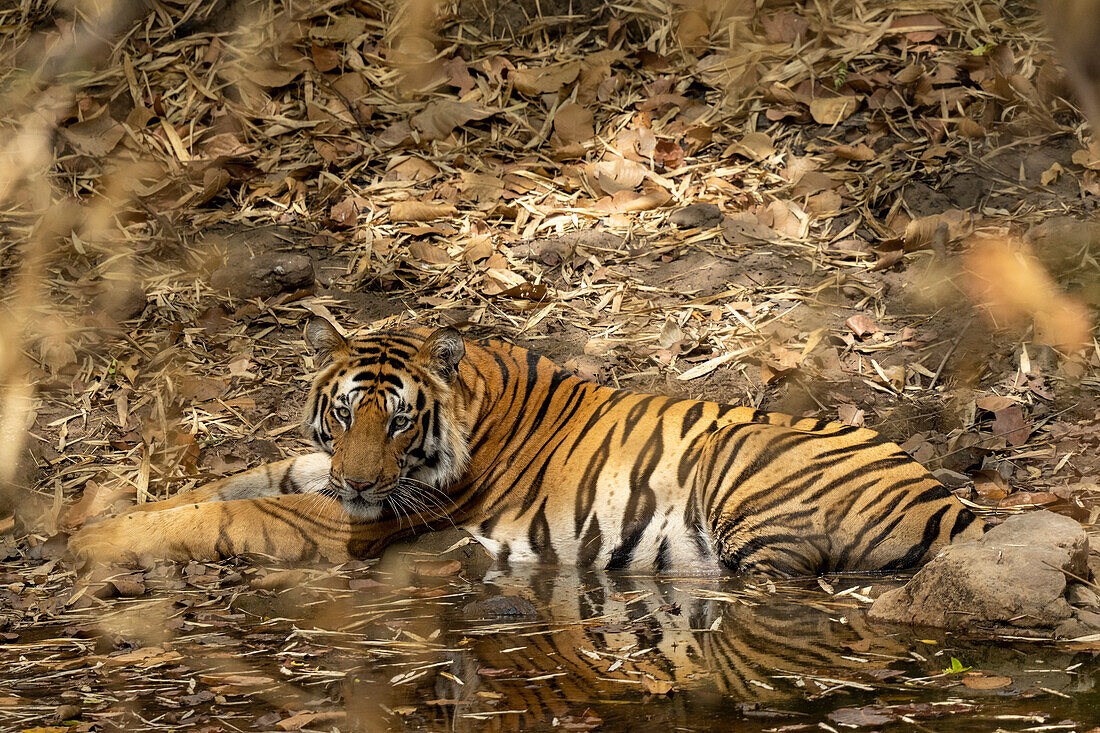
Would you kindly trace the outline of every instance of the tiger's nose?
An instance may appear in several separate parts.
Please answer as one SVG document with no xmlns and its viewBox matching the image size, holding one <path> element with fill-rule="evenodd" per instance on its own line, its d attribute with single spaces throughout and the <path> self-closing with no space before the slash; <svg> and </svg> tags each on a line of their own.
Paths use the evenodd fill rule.
<svg viewBox="0 0 1100 733">
<path fill-rule="evenodd" d="M 374 486 L 374 482 L 370 481 L 358 481 L 345 478 L 344 483 L 351 489 L 359 493 L 360 493 Z"/>
</svg>

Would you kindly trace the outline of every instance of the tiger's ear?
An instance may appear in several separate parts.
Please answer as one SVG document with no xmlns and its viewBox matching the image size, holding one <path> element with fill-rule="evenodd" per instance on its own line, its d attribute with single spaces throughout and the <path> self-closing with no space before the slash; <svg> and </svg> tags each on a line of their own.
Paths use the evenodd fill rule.
<svg viewBox="0 0 1100 733">
<path fill-rule="evenodd" d="M 316 316 L 308 322 L 305 328 L 305 337 L 308 344 L 319 353 L 328 356 L 347 353 L 351 350 L 347 341 L 328 320 Z"/>
<path fill-rule="evenodd" d="M 465 347 L 461 334 L 456 329 L 449 327 L 443 327 L 433 332 L 425 341 L 417 353 L 417 359 L 448 381 L 453 381 L 457 374 L 457 366 L 465 354 Z"/>
</svg>

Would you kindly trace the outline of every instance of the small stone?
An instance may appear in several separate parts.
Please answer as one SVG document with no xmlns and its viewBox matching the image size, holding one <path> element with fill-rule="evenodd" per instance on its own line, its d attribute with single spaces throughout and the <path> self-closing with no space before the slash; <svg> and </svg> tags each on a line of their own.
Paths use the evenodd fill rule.
<svg viewBox="0 0 1100 733">
<path fill-rule="evenodd" d="M 1095 612 L 1100 612 L 1100 595 L 1096 591 L 1082 583 L 1075 583 L 1069 586 L 1067 593 L 1067 598 L 1071 605 L 1089 610 Z"/>
<path fill-rule="evenodd" d="M 532 617 L 538 614 L 534 605 L 527 599 L 519 596 L 507 595 L 500 595 L 472 602 L 463 607 L 463 613 L 466 618 L 514 617 Z"/>
<path fill-rule="evenodd" d="M 721 218 L 721 211 L 717 205 L 701 202 L 688 205 L 672 213 L 669 218 L 669 223 L 679 228 L 709 228 L 717 225 Z"/>
<path fill-rule="evenodd" d="M 1079 608 L 1075 608 L 1073 612 L 1074 619 L 1084 628 L 1084 633 L 1076 633 L 1077 636 L 1083 636 L 1087 634 L 1096 633 L 1100 628 L 1100 613 Z"/>
<path fill-rule="evenodd" d="M 312 259 L 305 254 L 273 252 L 251 255 L 238 251 L 227 257 L 226 263 L 211 274 L 210 283 L 216 289 L 226 292 L 235 297 L 245 299 L 270 297 L 281 292 L 307 288 L 313 285 L 315 275 Z"/>
</svg>

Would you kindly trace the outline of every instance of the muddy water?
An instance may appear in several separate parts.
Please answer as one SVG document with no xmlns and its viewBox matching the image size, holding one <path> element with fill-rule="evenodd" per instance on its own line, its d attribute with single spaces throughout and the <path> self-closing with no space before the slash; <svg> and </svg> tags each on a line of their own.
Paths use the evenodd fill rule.
<svg viewBox="0 0 1100 733">
<path fill-rule="evenodd" d="M 723 730 L 758 731 L 914 729 L 942 731 L 1087 730 L 1100 723 L 1100 664 L 1092 651 L 1073 651 L 1066 645 L 1008 640 L 966 641 L 950 635 L 868 625 L 863 596 L 880 580 L 835 578 L 819 583 L 749 584 L 726 579 L 637 577 L 556 569 L 521 569 L 491 573 L 484 581 L 321 571 L 279 590 L 251 590 L 257 570 L 213 565 L 168 573 L 140 599 L 110 599 L 60 625 L 38 625 L 0 648 L 0 729 L 18 730 L 46 724 L 62 703 L 80 707 L 77 730 L 409 730 Z M 503 614 L 490 617 L 474 602 L 501 598 L 490 607 Z M 945 675 L 953 657 L 970 672 Z"/>
<path fill-rule="evenodd" d="M 336 599 L 314 620 L 333 629 L 371 619 L 362 640 L 384 645 L 391 640 L 401 652 L 349 670 L 342 689 L 350 727 L 368 728 L 384 720 L 386 728 L 474 730 L 816 730 L 853 725 L 913 727 L 906 719 L 933 730 L 974 731 L 1030 729 L 1073 722 L 1086 729 L 1100 722 L 1100 666 L 1090 652 L 1076 653 L 1052 644 L 998 640 L 977 643 L 934 632 L 919 633 L 869 625 L 862 614 L 867 581 L 845 578 L 826 583 L 832 594 L 816 584 L 746 584 L 728 580 L 689 578 L 662 579 L 570 570 L 541 569 L 491 574 L 485 583 L 462 588 L 451 585 L 400 591 L 388 602 L 376 592 L 370 602 L 358 604 L 362 594 Z M 529 600 L 536 613 L 476 618 L 483 610 L 471 602 L 501 595 Z M 532 610 L 520 601 L 499 602 L 506 612 Z M 971 671 L 945 675 L 953 657 Z"/>
</svg>

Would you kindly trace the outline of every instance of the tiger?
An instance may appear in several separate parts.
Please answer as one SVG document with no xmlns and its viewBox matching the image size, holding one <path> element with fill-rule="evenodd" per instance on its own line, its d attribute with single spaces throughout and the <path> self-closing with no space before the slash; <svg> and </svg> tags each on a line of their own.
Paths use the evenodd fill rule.
<svg viewBox="0 0 1100 733">
<path fill-rule="evenodd" d="M 303 333 L 321 362 L 304 407 L 304 428 L 317 451 L 255 468 L 83 528 L 69 539 L 75 557 L 105 561 L 147 556 L 172 560 L 211 560 L 255 553 L 290 562 L 321 558 L 334 562 L 377 556 L 385 546 L 427 529 L 453 526 L 467 530 L 501 563 L 541 563 L 593 568 L 709 573 L 735 572 L 787 577 L 849 572 L 895 572 L 919 567 L 948 543 L 981 537 L 985 525 L 934 477 L 894 443 L 867 428 L 713 402 L 634 392 L 585 380 L 532 351 L 501 340 L 464 338 L 454 327 L 414 328 L 347 337 L 325 319 L 312 319 Z"/>
</svg>

